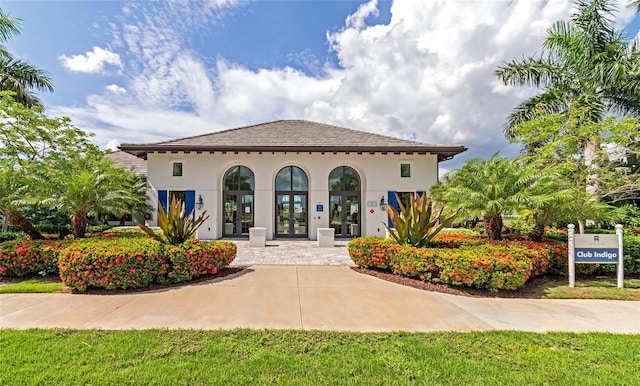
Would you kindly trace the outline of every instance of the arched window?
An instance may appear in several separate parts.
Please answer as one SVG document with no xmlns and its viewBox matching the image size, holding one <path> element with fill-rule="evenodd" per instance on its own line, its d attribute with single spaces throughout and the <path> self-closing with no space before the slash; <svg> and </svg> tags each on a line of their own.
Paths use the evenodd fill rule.
<svg viewBox="0 0 640 386">
<path fill-rule="evenodd" d="M 284 168 L 279 171 L 276 177 L 276 191 L 308 191 L 308 180 L 306 174 L 303 170 L 298 167 L 293 166 L 289 166 Z"/>
<path fill-rule="evenodd" d="M 254 227 L 254 198 L 255 180 L 253 172 L 248 168 L 244 166 L 233 166 L 225 173 L 223 195 L 224 195 L 223 208 L 222 212 L 224 217 L 223 220 L 224 225 L 223 236 L 249 236 L 249 228 Z"/>
<path fill-rule="evenodd" d="M 294 166 L 286 166 L 277 173 L 275 180 L 276 216 L 275 222 L 276 234 L 279 237 L 308 237 L 308 212 L 307 207 L 308 185 L 308 179 L 306 173 L 298 167 Z"/>
<path fill-rule="evenodd" d="M 329 204 L 330 226 L 335 229 L 335 235 L 341 237 L 355 237 L 361 235 L 360 226 L 361 215 L 360 211 L 361 205 L 361 182 L 358 173 L 352 168 L 348 166 L 339 166 L 330 173 L 328 182 L 329 190 Z"/>
</svg>

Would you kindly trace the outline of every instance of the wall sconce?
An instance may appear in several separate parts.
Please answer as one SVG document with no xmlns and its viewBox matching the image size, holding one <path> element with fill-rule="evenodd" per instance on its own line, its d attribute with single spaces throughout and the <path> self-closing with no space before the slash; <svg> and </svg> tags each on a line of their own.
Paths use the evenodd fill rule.
<svg viewBox="0 0 640 386">
<path fill-rule="evenodd" d="M 196 207 L 198 210 L 202 210 L 204 204 L 201 194 L 200 196 L 199 194 L 198 199 L 196 202 Z"/>
<path fill-rule="evenodd" d="M 387 207 L 387 204 L 384 198 L 384 196 L 382 196 L 380 201 L 379 206 L 381 211 L 386 211 Z"/>
</svg>

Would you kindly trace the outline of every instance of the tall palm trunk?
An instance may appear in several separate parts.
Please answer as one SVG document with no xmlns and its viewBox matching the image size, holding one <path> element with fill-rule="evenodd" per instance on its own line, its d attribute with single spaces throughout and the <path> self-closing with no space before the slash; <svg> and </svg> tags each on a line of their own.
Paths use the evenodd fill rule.
<svg viewBox="0 0 640 386">
<path fill-rule="evenodd" d="M 498 215 L 485 216 L 484 220 L 484 224 L 489 240 L 500 240 L 502 237 L 502 232 L 503 224 L 502 217 L 499 213 Z"/>
<path fill-rule="evenodd" d="M 586 188 L 586 192 L 591 195 L 596 194 L 598 190 L 599 180 L 597 172 L 598 168 L 598 165 L 596 161 L 597 157 L 597 153 L 600 146 L 600 142 L 596 136 L 590 138 L 585 146 L 584 155 L 585 165 L 587 169 L 588 174 Z"/>
<path fill-rule="evenodd" d="M 544 235 L 545 229 L 544 221 L 538 216 L 540 216 L 539 214 L 535 214 L 534 219 L 534 225 L 533 229 L 529 232 L 528 237 L 529 240 L 538 242 L 542 241 Z"/>
<path fill-rule="evenodd" d="M 16 229 L 25 233 L 33 240 L 39 240 L 44 239 L 43 235 L 36 229 L 26 217 L 16 210 L 8 210 L 5 214 L 8 220 Z"/>
<path fill-rule="evenodd" d="M 585 146 L 584 155 L 584 159 L 588 174 L 586 184 L 586 191 L 589 196 L 594 196 L 598 193 L 599 187 L 599 177 L 597 172 L 598 168 L 597 159 L 597 153 L 600 146 L 600 142 L 596 136 L 591 136 Z M 579 221 L 579 233 L 583 235 L 585 222 L 588 225 L 594 222 L 589 219 L 583 219 L 586 221 Z"/>
<path fill-rule="evenodd" d="M 72 233 L 75 238 L 84 238 L 86 233 L 87 223 L 87 215 L 83 212 L 74 212 L 71 217 Z"/>
</svg>

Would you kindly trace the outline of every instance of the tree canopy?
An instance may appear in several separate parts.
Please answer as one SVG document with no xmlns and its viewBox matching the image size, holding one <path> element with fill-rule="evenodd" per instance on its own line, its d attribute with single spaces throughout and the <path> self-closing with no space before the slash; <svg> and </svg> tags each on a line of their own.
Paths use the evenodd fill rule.
<svg viewBox="0 0 640 386">
<path fill-rule="evenodd" d="M 34 66 L 27 62 L 17 58 L 7 51 L 4 45 L 10 38 L 21 33 L 22 27 L 19 19 L 13 17 L 6 14 L 0 8 L 0 91 L 11 91 L 15 93 L 14 99 L 24 105 L 29 107 L 42 105 L 40 100 L 35 93 L 37 91 L 53 91 L 53 84 L 52 80 L 47 72 Z"/>
</svg>

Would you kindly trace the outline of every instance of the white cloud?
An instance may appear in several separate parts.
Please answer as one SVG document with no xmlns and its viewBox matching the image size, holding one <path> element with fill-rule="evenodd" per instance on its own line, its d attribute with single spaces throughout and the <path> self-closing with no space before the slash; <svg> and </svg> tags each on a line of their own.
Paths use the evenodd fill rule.
<svg viewBox="0 0 640 386">
<path fill-rule="evenodd" d="M 114 45 L 126 52 L 127 61 L 125 71 L 129 77 L 125 88 L 111 84 L 108 95 L 90 95 L 85 106 L 56 108 L 59 113 L 71 116 L 78 126 L 96 132 L 98 143 L 151 142 L 279 119 L 303 118 L 432 143 L 462 143 L 471 150 L 443 166 L 449 168 L 459 165 L 466 158 L 491 156 L 498 148 L 511 155 L 516 148 L 507 146 L 500 126 L 513 107 L 534 90 L 502 86 L 492 73 L 504 62 L 539 52 L 547 27 L 556 20 L 569 18 L 574 3 L 569 0 L 530 1 L 397 0 L 391 6 L 392 20 L 386 25 L 366 26 L 366 18 L 377 13 L 376 0 L 362 5 L 346 19 L 344 28 L 327 35 L 328 43 L 339 59 L 340 68 L 325 68 L 320 75 L 311 76 L 290 67 L 252 70 L 220 58 L 212 64 L 189 49 L 187 35 L 218 21 L 220 17 L 239 3 L 218 1 L 208 2 L 170 1 L 149 6 L 141 1 L 126 5 L 120 23 L 114 23 Z M 623 24 L 629 18 L 626 13 L 615 21 Z"/>
<path fill-rule="evenodd" d="M 69 56 L 63 55 L 59 57 L 64 67 L 74 72 L 97 73 L 105 73 L 105 67 L 111 66 L 120 69 L 124 67 L 118 54 L 102 48 L 94 46 L 92 50 L 82 54 Z"/>
<path fill-rule="evenodd" d="M 126 94 L 127 90 L 126 89 L 115 84 L 111 84 L 111 85 L 106 86 L 106 89 L 112 93 L 115 94 L 119 95 L 123 95 Z"/>
</svg>

